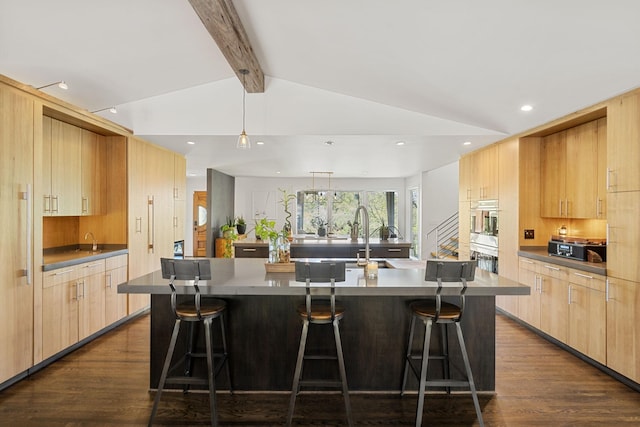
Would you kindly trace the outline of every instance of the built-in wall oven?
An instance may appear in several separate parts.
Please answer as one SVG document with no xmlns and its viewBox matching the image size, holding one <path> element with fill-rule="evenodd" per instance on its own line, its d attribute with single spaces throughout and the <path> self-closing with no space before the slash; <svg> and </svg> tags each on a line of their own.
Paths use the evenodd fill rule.
<svg viewBox="0 0 640 427">
<path fill-rule="evenodd" d="M 498 215 L 498 200 L 483 200 L 474 202 L 471 204 L 470 219 L 470 258 L 477 261 L 478 268 L 498 274 L 498 232 L 499 228 Z"/>
</svg>

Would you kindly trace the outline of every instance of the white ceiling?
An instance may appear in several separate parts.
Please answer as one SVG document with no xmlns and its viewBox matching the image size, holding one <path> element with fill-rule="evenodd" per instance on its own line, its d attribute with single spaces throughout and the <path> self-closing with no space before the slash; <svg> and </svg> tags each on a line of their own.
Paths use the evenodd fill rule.
<svg viewBox="0 0 640 427">
<path fill-rule="evenodd" d="M 66 92 L 54 86 L 43 91 L 91 111 L 117 106 L 118 114 L 100 111 L 100 115 L 129 128 L 142 137 L 187 155 L 188 173 L 203 175 L 208 167 L 236 176 L 308 177 L 310 171 L 333 171 L 335 177 L 406 177 L 453 162 L 461 154 L 590 105 L 640 85 L 640 3 L 636 0 L 483 0 L 237 0 L 233 1 L 265 74 L 265 93 L 246 95 L 246 128 L 254 147 L 249 151 L 237 151 L 234 146 L 242 126 L 242 86 L 187 0 L 121 0 L 99 1 L 73 0 L 0 0 L 0 74 L 36 87 L 63 80 L 70 86 Z M 527 114 L 518 109 L 527 102 L 535 108 Z"/>
</svg>

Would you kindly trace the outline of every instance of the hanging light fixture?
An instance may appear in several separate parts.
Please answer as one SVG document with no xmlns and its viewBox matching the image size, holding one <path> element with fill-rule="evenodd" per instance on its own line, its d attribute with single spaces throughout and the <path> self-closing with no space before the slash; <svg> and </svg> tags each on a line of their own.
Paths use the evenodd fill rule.
<svg viewBox="0 0 640 427">
<path fill-rule="evenodd" d="M 250 141 L 245 131 L 245 102 L 246 94 L 245 81 L 245 77 L 250 71 L 246 69 L 242 69 L 238 71 L 243 75 L 243 86 L 242 115 L 242 132 L 238 139 L 236 148 L 246 150 L 251 148 Z"/>
<path fill-rule="evenodd" d="M 60 88 L 64 90 L 66 90 L 68 89 L 68 85 L 66 84 L 64 80 L 62 81 L 60 81 L 49 84 L 35 88 L 38 89 L 38 90 L 50 87 L 56 85 Z"/>
</svg>

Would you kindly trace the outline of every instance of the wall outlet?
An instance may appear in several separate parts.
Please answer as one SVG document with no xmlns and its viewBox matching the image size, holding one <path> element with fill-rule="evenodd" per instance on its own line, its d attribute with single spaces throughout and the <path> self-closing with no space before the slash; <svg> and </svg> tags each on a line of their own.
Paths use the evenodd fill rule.
<svg viewBox="0 0 640 427">
<path fill-rule="evenodd" d="M 534 230 L 532 229 L 525 229 L 524 232 L 524 239 L 534 239 Z"/>
</svg>

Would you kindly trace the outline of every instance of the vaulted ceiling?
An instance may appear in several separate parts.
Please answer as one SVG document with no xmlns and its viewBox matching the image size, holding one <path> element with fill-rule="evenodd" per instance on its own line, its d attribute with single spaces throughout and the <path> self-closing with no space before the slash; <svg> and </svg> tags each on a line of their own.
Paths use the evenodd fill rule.
<svg viewBox="0 0 640 427">
<path fill-rule="evenodd" d="M 64 92 L 55 85 L 42 90 L 92 112 L 116 106 L 117 115 L 105 110 L 97 114 L 128 127 L 142 137 L 187 155 L 188 173 L 203 175 L 208 166 L 236 176 L 308 177 L 310 171 L 333 171 L 335 177 L 407 177 L 454 161 L 462 154 L 639 86 L 640 82 L 640 2 L 629 0 L 606 2 L 599 0 L 395 0 L 234 0 L 233 4 L 264 75 L 264 91 L 246 94 L 246 130 L 252 141 L 252 150 L 240 151 L 234 147 L 242 126 L 242 83 L 188 0 L 113 0 L 102 2 L 79 0 L 0 0 L 0 73 L 37 88 L 64 79 L 70 88 Z M 519 111 L 522 104 L 533 105 L 531 113 Z"/>
</svg>

